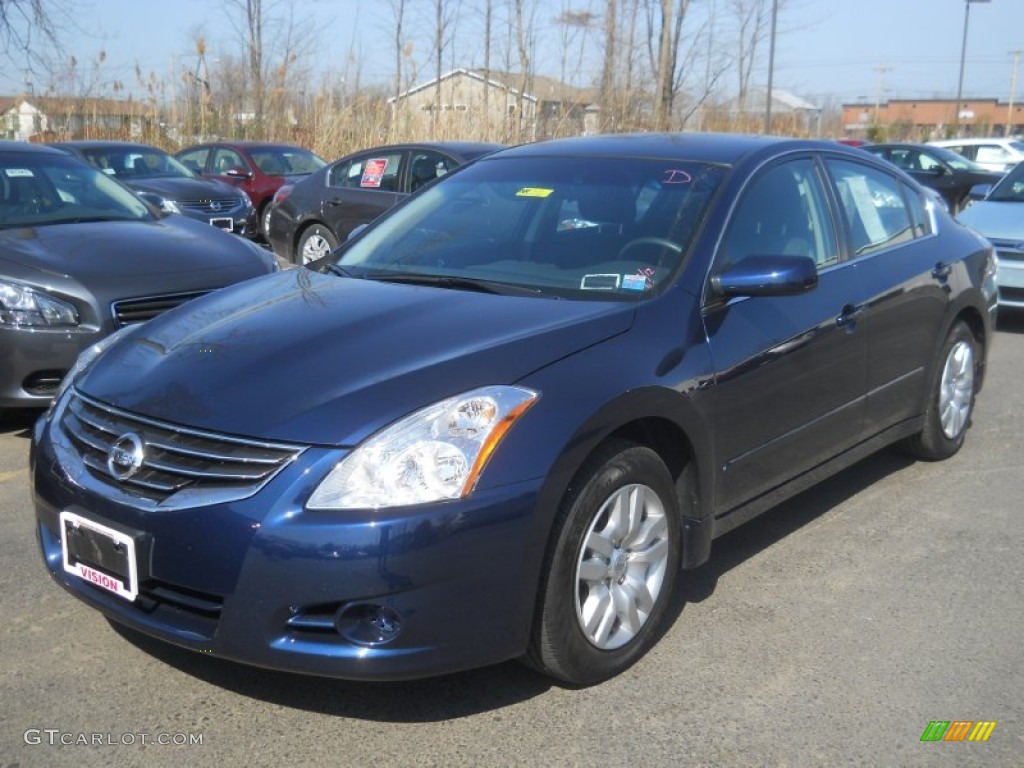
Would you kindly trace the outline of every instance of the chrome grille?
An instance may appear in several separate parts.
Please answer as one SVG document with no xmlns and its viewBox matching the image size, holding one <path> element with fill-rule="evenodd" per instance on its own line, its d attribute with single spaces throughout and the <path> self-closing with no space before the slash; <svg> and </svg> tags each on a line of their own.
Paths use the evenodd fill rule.
<svg viewBox="0 0 1024 768">
<path fill-rule="evenodd" d="M 115 302 L 111 305 L 114 318 L 119 327 L 144 322 L 166 311 L 186 302 L 204 295 L 209 292 L 205 290 L 185 293 L 128 299 Z"/>
<path fill-rule="evenodd" d="M 254 494 L 303 450 L 298 446 L 256 441 L 204 432 L 176 425 L 143 418 L 111 407 L 75 392 L 61 418 L 61 426 L 76 448 L 84 465 L 94 478 L 138 499 L 161 505 L 183 495 L 193 504 L 215 503 L 244 498 Z M 125 479 L 117 480 L 108 467 L 108 458 L 115 443 L 126 434 L 136 435 L 144 447 L 141 467 Z"/>
<path fill-rule="evenodd" d="M 177 200 L 176 202 L 179 207 L 186 210 L 203 214 L 215 215 L 224 212 L 232 211 L 241 204 L 241 198 L 235 197 L 224 197 L 220 198 L 209 198 L 189 200 Z"/>
<path fill-rule="evenodd" d="M 996 250 L 998 258 L 1015 261 L 1020 261 L 1024 260 L 1024 241 L 999 240 L 993 239 L 991 241 Z"/>
</svg>

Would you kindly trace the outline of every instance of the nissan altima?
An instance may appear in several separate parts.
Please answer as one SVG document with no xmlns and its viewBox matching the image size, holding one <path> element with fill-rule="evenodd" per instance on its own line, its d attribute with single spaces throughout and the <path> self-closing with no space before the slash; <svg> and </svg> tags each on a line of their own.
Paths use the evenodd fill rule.
<svg viewBox="0 0 1024 768">
<path fill-rule="evenodd" d="M 278 269 L 273 256 L 254 244 L 199 222 L 160 212 L 96 168 L 61 151 L 24 143 L 0 142 L 0 408 L 47 407 L 61 378 L 72 368 L 79 352 L 119 328 L 146 320 L 173 306 L 223 286 Z"/>
<path fill-rule="evenodd" d="M 207 223 L 217 228 L 252 238 L 261 235 L 255 207 L 246 192 L 224 181 L 199 176 L 168 153 L 156 147 L 132 142 L 80 140 L 51 144 L 96 166 L 104 173 L 114 177 L 164 211 L 176 213 Z"/>
<path fill-rule="evenodd" d="M 983 380 L 996 303 L 991 244 L 953 220 L 909 177 L 884 161 L 834 143 L 718 135 L 638 135 L 560 140 L 507 149 L 455 171 L 403 202 L 316 264 L 228 288 L 91 347 L 35 429 L 31 459 L 39 540 L 46 569 L 63 588 L 116 621 L 194 651 L 280 670 L 367 680 L 414 678 L 518 658 L 572 686 L 593 684 L 627 669 L 654 643 L 679 580 L 710 557 L 713 539 L 826 476 L 893 442 L 929 461 L 948 458 L 961 448 Z"/>
</svg>

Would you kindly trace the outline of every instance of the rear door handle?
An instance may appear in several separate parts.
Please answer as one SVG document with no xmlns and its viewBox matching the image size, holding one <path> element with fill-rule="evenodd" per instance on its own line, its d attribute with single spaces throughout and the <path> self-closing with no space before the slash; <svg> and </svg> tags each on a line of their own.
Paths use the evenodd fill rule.
<svg viewBox="0 0 1024 768">
<path fill-rule="evenodd" d="M 326 201 L 326 204 L 333 207 L 336 207 L 343 204 L 344 200 L 340 198 L 333 198 Z"/>
</svg>

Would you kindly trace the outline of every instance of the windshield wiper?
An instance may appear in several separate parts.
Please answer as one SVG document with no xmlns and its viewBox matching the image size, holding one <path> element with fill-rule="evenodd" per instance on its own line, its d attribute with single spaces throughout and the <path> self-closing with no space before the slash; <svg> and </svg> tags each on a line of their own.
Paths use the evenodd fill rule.
<svg viewBox="0 0 1024 768">
<path fill-rule="evenodd" d="M 326 271 L 338 276 L 352 278 L 357 278 L 357 276 L 344 267 L 336 263 L 327 263 L 321 266 L 322 270 Z"/>
<path fill-rule="evenodd" d="M 63 218 L 49 223 L 63 224 L 70 223 L 88 223 L 99 222 L 122 221 L 129 221 L 134 219 L 122 216 L 104 216 L 94 215 L 92 216 L 86 216 Z"/>
<path fill-rule="evenodd" d="M 505 295 L 537 295 L 541 293 L 541 289 L 522 285 L 457 276 L 391 272 L 377 272 L 366 275 L 366 278 L 386 282 L 404 283 L 430 286 L 460 290 L 473 290 L 486 293 Z"/>
</svg>

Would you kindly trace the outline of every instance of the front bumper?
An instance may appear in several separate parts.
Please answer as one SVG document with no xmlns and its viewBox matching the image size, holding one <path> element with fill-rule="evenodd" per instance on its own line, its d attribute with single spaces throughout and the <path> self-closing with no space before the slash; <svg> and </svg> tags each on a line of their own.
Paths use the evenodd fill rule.
<svg viewBox="0 0 1024 768">
<path fill-rule="evenodd" d="M 260 235 L 255 209 L 247 206 L 239 206 L 215 212 L 184 209 L 181 215 L 198 220 L 241 236 L 255 238 Z"/>
<path fill-rule="evenodd" d="M 80 352 L 109 333 L 112 329 L 101 329 L 94 326 L 81 326 L 73 329 L 52 329 L 48 328 L 30 329 L 0 327 L 0 408 L 44 408 L 49 404 L 63 375 L 72 368 Z"/>
<path fill-rule="evenodd" d="M 1011 251 L 1005 248 L 997 248 L 997 254 L 999 258 L 999 264 L 997 272 L 998 296 L 998 302 L 1000 307 L 1024 308 L 1024 252 L 1017 250 Z"/>
<path fill-rule="evenodd" d="M 58 447 L 62 439 L 51 418 L 39 423 L 31 460 L 39 541 L 47 570 L 60 585 L 113 620 L 179 646 L 262 667 L 350 679 L 383 680 L 422 677 L 499 662 L 522 654 L 528 642 L 540 555 L 529 546 L 538 485 L 526 483 L 474 494 L 470 499 L 411 508 L 357 512 L 309 512 L 302 507 L 316 483 L 342 454 L 337 450 L 309 448 L 253 496 L 239 501 L 168 511 L 137 509 L 120 501 Z M 139 537 L 139 597 L 132 603 L 64 571 L 58 517 L 63 509 Z M 378 618 L 385 617 L 391 636 L 372 635 Z"/>
</svg>

